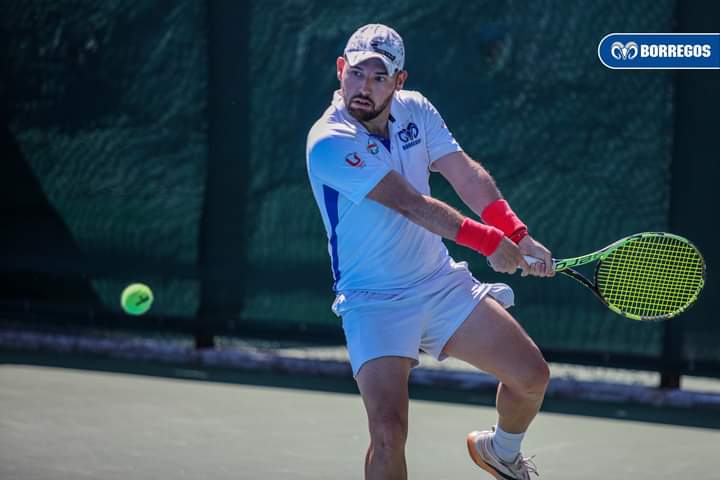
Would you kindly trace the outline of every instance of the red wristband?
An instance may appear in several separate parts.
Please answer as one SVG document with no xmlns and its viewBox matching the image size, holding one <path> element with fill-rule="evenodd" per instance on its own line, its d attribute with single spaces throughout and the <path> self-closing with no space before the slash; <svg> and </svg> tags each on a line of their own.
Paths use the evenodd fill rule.
<svg viewBox="0 0 720 480">
<path fill-rule="evenodd" d="M 516 244 L 520 242 L 524 237 L 528 235 L 528 231 L 527 227 L 517 216 L 512 210 L 507 202 L 503 199 L 499 199 L 489 204 L 482 212 L 481 217 L 484 222 L 498 228 Z"/>
<path fill-rule="evenodd" d="M 517 230 L 510 235 L 508 236 L 515 244 L 519 244 L 519 243 L 522 239 L 528 235 L 528 229 L 525 227 L 521 227 L 521 228 Z"/>
<path fill-rule="evenodd" d="M 469 218 L 465 218 L 456 236 L 455 243 L 468 247 L 477 251 L 486 256 L 492 255 L 498 247 L 504 235 L 502 231 L 497 228 L 474 221 Z"/>
</svg>

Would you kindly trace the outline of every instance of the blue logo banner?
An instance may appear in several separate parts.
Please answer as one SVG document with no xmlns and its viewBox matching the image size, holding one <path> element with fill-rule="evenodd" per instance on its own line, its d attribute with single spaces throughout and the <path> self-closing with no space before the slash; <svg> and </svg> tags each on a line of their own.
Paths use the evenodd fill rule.
<svg viewBox="0 0 720 480">
<path fill-rule="evenodd" d="M 613 69 L 720 69 L 720 33 L 612 33 L 605 36 L 598 45 L 598 55 L 601 62 L 607 67 Z"/>
</svg>

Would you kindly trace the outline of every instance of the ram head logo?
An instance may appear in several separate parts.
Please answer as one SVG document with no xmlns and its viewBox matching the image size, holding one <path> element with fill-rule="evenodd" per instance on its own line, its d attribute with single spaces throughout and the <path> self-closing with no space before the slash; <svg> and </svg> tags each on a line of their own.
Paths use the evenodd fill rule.
<svg viewBox="0 0 720 480">
<path fill-rule="evenodd" d="M 611 46 L 611 55 L 617 60 L 631 60 L 638 56 L 638 45 L 634 42 L 629 42 L 625 44 L 615 41 Z"/>
</svg>

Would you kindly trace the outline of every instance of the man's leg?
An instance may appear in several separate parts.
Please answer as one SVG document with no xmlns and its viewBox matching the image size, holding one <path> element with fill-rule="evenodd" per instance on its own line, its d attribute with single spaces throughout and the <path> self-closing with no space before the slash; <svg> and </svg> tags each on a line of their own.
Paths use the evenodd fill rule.
<svg viewBox="0 0 720 480">
<path fill-rule="evenodd" d="M 380 479 L 385 480 L 405 480 L 407 476 L 405 456 L 405 446 L 408 429 L 408 379 L 412 364 L 410 358 L 388 356 L 369 361 L 362 366 L 356 377 L 368 417 L 370 444 L 367 452 L 365 466 L 365 479 L 370 480 Z"/>
<path fill-rule="evenodd" d="M 478 368 L 496 376 L 501 381 L 497 393 L 498 426 L 505 432 L 512 434 L 524 433 L 540 408 L 549 378 L 549 369 L 541 353 L 535 344 L 510 314 L 492 298 L 486 297 L 477 306 L 448 342 L 443 351 L 449 356 L 463 360 Z"/>
</svg>

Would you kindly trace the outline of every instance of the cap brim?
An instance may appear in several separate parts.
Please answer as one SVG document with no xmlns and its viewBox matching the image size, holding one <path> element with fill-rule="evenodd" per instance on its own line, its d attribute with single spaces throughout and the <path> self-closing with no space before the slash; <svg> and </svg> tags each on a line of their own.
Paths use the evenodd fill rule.
<svg viewBox="0 0 720 480">
<path fill-rule="evenodd" d="M 389 76 L 394 75 L 395 71 L 395 67 L 389 59 L 383 55 L 379 53 L 370 51 L 357 51 L 353 52 L 344 52 L 350 66 L 355 66 L 369 59 L 374 58 L 380 59 L 383 63 Z"/>
</svg>

